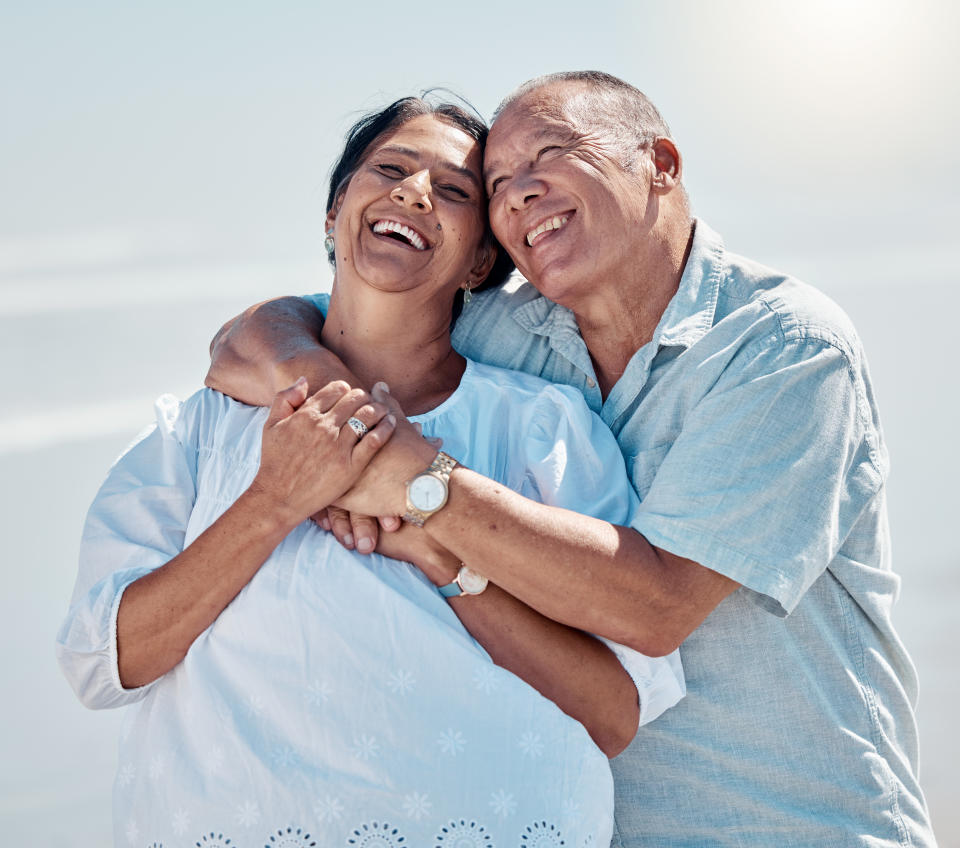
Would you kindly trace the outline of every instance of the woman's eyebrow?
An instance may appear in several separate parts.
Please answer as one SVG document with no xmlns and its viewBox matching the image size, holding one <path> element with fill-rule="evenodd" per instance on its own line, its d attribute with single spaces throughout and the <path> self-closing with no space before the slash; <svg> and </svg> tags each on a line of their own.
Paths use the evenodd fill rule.
<svg viewBox="0 0 960 848">
<path fill-rule="evenodd" d="M 445 161 L 441 161 L 439 164 L 443 169 L 451 171 L 468 179 L 478 186 L 482 185 L 480 178 L 472 169 L 457 165 L 451 162 Z M 419 162 L 421 157 L 420 152 L 415 149 L 395 144 L 388 144 L 378 149 L 377 153 L 383 152 L 400 154 L 413 159 Z"/>
</svg>

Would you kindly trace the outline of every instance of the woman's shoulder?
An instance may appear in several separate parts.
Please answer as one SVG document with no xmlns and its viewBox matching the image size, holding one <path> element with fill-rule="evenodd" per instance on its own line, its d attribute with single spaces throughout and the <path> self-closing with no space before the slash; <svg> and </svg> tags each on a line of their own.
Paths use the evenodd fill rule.
<svg viewBox="0 0 960 848">
<path fill-rule="evenodd" d="M 249 406 L 209 388 L 201 388 L 183 400 L 172 394 L 163 394 L 154 402 L 154 421 L 134 443 L 156 428 L 162 438 L 175 440 L 186 450 L 191 451 L 221 443 L 236 443 L 244 431 L 255 425 L 258 433 L 269 411 L 265 408 Z"/>
<path fill-rule="evenodd" d="M 553 383 L 541 377 L 523 372 L 482 363 L 468 359 L 468 367 L 461 385 L 467 384 L 480 388 L 495 389 L 509 394 L 512 400 L 518 403 L 536 402 L 561 405 L 577 409 L 587 410 L 587 404 L 581 393 L 574 388 L 566 385 Z"/>
</svg>

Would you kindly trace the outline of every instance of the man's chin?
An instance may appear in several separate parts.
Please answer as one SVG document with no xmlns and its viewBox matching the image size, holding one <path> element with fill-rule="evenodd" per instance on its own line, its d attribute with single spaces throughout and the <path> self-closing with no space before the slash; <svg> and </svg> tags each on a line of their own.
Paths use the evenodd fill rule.
<svg viewBox="0 0 960 848">
<path fill-rule="evenodd" d="M 555 260 L 539 268 L 520 269 L 526 279 L 530 281 L 539 292 L 549 299 L 564 305 L 569 305 L 563 302 L 574 293 L 578 286 L 578 281 L 584 278 L 583 268 L 579 276 L 575 268 L 571 267 L 572 263 L 568 263 L 561 260 Z"/>
</svg>

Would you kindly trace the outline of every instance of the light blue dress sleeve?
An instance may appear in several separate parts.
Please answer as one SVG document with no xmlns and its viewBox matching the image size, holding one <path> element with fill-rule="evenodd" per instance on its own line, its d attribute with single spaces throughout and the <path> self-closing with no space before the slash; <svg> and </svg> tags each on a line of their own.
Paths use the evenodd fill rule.
<svg viewBox="0 0 960 848">
<path fill-rule="evenodd" d="M 302 299 L 310 303 L 322 313 L 325 318 L 329 305 L 330 297 L 329 293 L 316 293 L 302 296 Z"/>
<path fill-rule="evenodd" d="M 156 422 L 115 462 L 89 510 L 81 542 L 79 569 L 71 606 L 56 638 L 56 653 L 61 669 L 83 705 L 94 709 L 118 707 L 142 699 L 155 682 L 135 689 L 125 689 L 120 682 L 117 660 L 116 619 L 123 592 L 131 583 L 169 561 L 183 550 L 186 531 L 196 495 L 196 451 L 179 425 L 182 404 L 170 395 L 162 396 L 155 405 Z"/>
<path fill-rule="evenodd" d="M 589 410 L 579 392 L 568 387 L 550 385 L 539 394 L 525 440 L 527 477 L 520 490 L 521 494 L 549 505 L 558 506 L 621 525 L 628 525 L 639 507 L 639 500 L 628 479 L 622 454 L 613 435 L 601 419 Z M 678 649 L 665 657 L 655 658 L 601 637 L 597 637 L 609 647 L 624 667 L 637 687 L 640 706 L 639 726 L 649 723 L 678 702 L 686 693 L 685 679 Z"/>
</svg>

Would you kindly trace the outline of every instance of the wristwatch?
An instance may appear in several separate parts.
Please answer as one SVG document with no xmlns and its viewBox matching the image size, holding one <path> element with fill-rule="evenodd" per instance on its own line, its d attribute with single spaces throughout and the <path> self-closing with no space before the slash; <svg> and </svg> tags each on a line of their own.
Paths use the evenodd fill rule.
<svg viewBox="0 0 960 848">
<path fill-rule="evenodd" d="M 439 587 L 440 594 L 447 598 L 481 594 L 487 588 L 488 580 L 485 576 L 472 569 L 465 564 L 461 564 L 459 571 L 454 581 L 446 585 Z"/>
<path fill-rule="evenodd" d="M 407 482 L 406 487 L 406 512 L 403 519 L 419 527 L 423 526 L 425 521 L 445 505 L 448 497 L 448 483 L 450 474 L 458 462 L 440 450 L 428 468 Z"/>
</svg>

